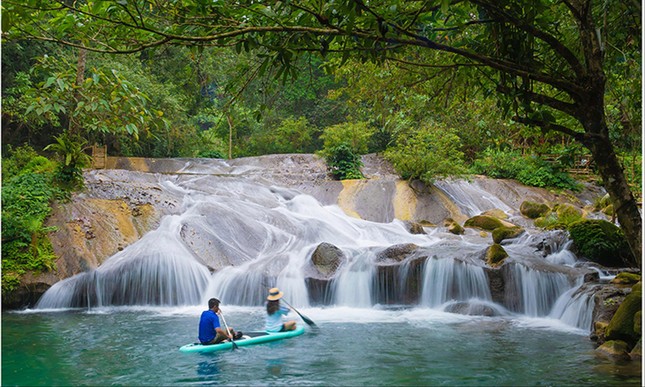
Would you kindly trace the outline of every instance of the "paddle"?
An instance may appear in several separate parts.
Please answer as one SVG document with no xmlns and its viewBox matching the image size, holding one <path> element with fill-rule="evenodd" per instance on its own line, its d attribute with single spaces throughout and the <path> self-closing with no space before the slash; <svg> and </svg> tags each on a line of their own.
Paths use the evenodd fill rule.
<svg viewBox="0 0 645 387">
<path fill-rule="evenodd" d="M 302 318 L 302 320 L 310 326 L 313 327 L 317 327 L 315 323 L 310 319 L 303 315 L 296 309 L 292 306 L 283 298 L 282 300 L 293 310 Z"/>
<path fill-rule="evenodd" d="M 224 324 L 227 334 L 231 334 L 231 341 L 233 348 L 231 349 L 238 349 L 238 347 L 236 343 L 235 342 L 234 335 L 230 332 L 227 324 L 224 317 L 220 309 L 220 315 Z"/>
</svg>

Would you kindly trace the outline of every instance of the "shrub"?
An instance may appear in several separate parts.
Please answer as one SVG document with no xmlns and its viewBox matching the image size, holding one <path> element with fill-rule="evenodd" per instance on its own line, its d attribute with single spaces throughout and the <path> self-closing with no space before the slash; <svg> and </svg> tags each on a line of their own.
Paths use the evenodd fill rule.
<svg viewBox="0 0 645 387">
<path fill-rule="evenodd" d="M 629 266 L 629 263 L 633 261 L 632 254 L 624 235 L 621 229 L 612 223 L 604 220 L 598 220 L 590 219 L 573 223 L 568 229 L 572 239 L 579 253 L 588 259 L 606 266 L 618 267 L 625 264 Z"/>
<path fill-rule="evenodd" d="M 37 271 L 55 269 L 53 248 L 46 234 L 54 229 L 43 225 L 51 210 L 50 204 L 54 199 L 64 197 L 64 193 L 53 184 L 54 168 L 54 163 L 36 153 L 32 148 L 25 146 L 15 150 L 9 158 L 3 159 L 3 170 L 8 176 L 3 175 L 2 198 L 2 291 L 9 291 L 19 285 L 21 276 L 28 270 Z"/>
<path fill-rule="evenodd" d="M 419 179 L 427 183 L 431 183 L 437 178 L 464 175 L 467 171 L 464 160 L 464 155 L 460 148 L 460 140 L 453 128 L 425 126 L 419 129 L 406 134 L 402 134 L 397 138 L 396 145 L 385 152 L 385 156 L 393 165 L 403 179 Z"/>
<path fill-rule="evenodd" d="M 562 165 L 558 163 L 550 163 L 534 156 L 522 156 L 518 151 L 508 150 L 497 150 L 488 148 L 484 153 L 483 157 L 474 161 L 471 169 L 474 173 L 486 175 L 495 178 L 500 178 L 515 179 L 526 185 L 545 188 L 548 187 L 578 191 L 581 189 L 581 185 L 572 178 L 566 172 L 562 170 Z"/>
<path fill-rule="evenodd" d="M 207 151 L 202 151 L 196 156 L 199 158 L 213 158 L 222 159 L 226 157 L 218 150 L 209 150 Z"/>
<path fill-rule="evenodd" d="M 320 137 L 324 142 L 321 154 L 325 157 L 329 151 L 344 144 L 355 154 L 362 155 L 368 153 L 368 146 L 370 139 L 374 133 L 374 129 L 368 126 L 367 122 L 348 122 L 325 128 Z"/>
<path fill-rule="evenodd" d="M 71 190 L 75 190 L 83 188 L 84 184 L 83 173 L 83 168 L 87 167 L 91 165 L 91 157 L 85 151 L 86 141 L 80 137 L 71 135 L 66 132 L 55 138 L 56 142 L 47 146 L 44 150 L 50 150 L 55 152 L 60 160 L 55 173 L 55 179 L 64 189 Z"/>
<path fill-rule="evenodd" d="M 326 159 L 327 164 L 333 176 L 338 180 L 351 179 L 359 179 L 363 177 L 362 173 L 359 171 L 362 164 L 360 157 L 353 152 L 349 145 L 345 144 L 341 144 L 328 150 L 329 153 Z"/>
</svg>

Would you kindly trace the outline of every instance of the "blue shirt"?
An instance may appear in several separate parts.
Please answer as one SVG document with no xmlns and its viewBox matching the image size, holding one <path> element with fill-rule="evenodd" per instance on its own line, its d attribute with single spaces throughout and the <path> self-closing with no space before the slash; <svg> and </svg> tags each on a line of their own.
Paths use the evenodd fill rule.
<svg viewBox="0 0 645 387">
<path fill-rule="evenodd" d="M 265 330 L 269 332 L 279 332 L 282 328 L 283 323 L 282 320 L 282 316 L 289 314 L 289 309 L 283 306 L 280 306 L 280 309 L 271 315 L 266 315 Z"/>
<path fill-rule="evenodd" d="M 219 319 L 216 313 L 211 310 L 208 310 L 203 312 L 200 319 L 199 328 L 199 339 L 201 343 L 208 343 L 213 340 L 216 336 L 216 328 L 220 327 Z"/>
</svg>

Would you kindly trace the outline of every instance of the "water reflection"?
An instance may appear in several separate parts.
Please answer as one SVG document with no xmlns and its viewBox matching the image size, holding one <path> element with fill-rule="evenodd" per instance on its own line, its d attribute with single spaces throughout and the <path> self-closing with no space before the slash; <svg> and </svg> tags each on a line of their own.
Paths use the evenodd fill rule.
<svg viewBox="0 0 645 387">
<path fill-rule="evenodd" d="M 282 359 L 269 359 L 267 362 L 266 370 L 267 369 L 269 375 L 273 376 L 278 378 L 282 376 L 282 372 L 284 364 L 284 363 Z"/>
<path fill-rule="evenodd" d="M 210 377 L 215 376 L 220 374 L 220 369 L 218 363 L 214 358 L 209 360 L 200 362 L 197 367 L 197 374 L 204 380 L 210 380 Z"/>
</svg>

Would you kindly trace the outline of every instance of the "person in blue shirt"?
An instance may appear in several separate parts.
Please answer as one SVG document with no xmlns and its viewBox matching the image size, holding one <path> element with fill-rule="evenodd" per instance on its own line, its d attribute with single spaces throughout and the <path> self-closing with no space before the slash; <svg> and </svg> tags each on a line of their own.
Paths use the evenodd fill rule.
<svg viewBox="0 0 645 387">
<path fill-rule="evenodd" d="M 216 344 L 228 339 L 238 339 L 242 336 L 241 332 L 235 332 L 232 327 L 228 327 L 228 332 L 220 326 L 219 316 L 220 310 L 219 308 L 220 302 L 217 298 L 211 298 L 208 302 L 208 310 L 202 312 L 199 324 L 199 340 L 203 345 Z"/>
<path fill-rule="evenodd" d="M 280 305 L 280 298 L 282 298 L 283 294 L 278 288 L 271 288 L 267 300 L 266 309 L 267 313 L 265 325 L 265 330 L 269 332 L 279 332 L 296 330 L 296 321 L 291 320 L 289 321 L 283 322 L 282 316 L 286 316 L 289 312 L 288 308 Z"/>
</svg>

